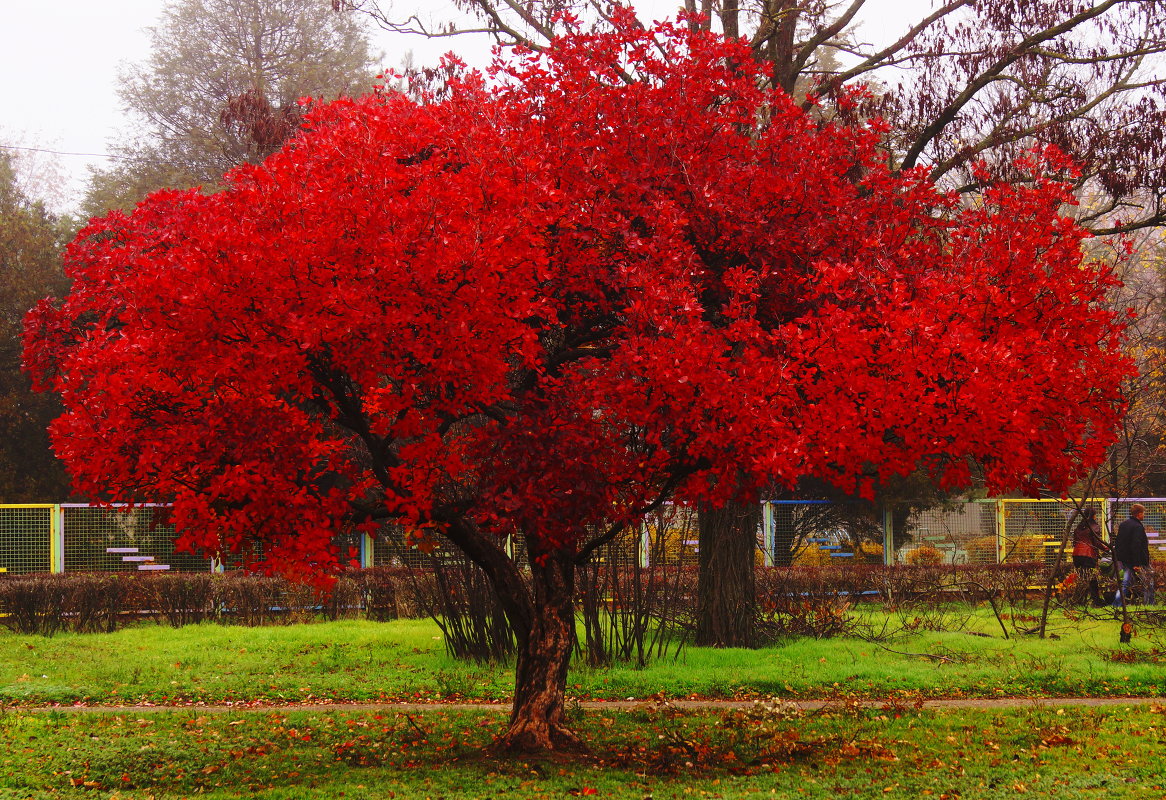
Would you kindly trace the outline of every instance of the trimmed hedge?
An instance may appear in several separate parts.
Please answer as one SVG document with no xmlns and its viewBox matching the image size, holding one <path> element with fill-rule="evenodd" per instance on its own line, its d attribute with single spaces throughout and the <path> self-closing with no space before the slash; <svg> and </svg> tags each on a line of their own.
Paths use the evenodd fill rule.
<svg viewBox="0 0 1166 800">
<path fill-rule="evenodd" d="M 23 575 L 0 578 L 0 623 L 18 633 L 51 635 L 58 631 L 95 632 L 112 631 L 125 624 L 146 621 L 177 627 L 206 621 L 254 626 L 361 617 L 378 621 L 429 616 L 450 622 L 449 598 L 468 598 L 481 607 L 483 586 L 452 587 L 449 582 L 471 580 L 470 571 L 446 570 L 439 578 L 431 571 L 392 566 L 349 571 L 338 579 L 329 595 L 276 577 L 238 573 L 83 573 Z M 975 604 L 987 602 L 1022 603 L 1032 587 L 1043 583 L 1045 572 L 1041 564 L 1015 564 L 976 566 L 883 566 L 857 563 L 841 567 L 758 568 L 757 595 L 759 612 L 768 629 L 777 634 L 837 634 L 838 610 L 860 602 L 879 602 L 892 607 L 940 604 L 958 600 Z M 663 584 L 664 592 L 651 592 L 650 617 L 666 612 L 673 621 L 691 618 L 696 602 L 696 568 L 684 568 L 667 577 L 649 569 L 640 581 Z M 580 580 L 580 610 L 622 607 L 626 599 L 610 585 Z"/>
<path fill-rule="evenodd" d="M 410 576 L 406 568 L 375 568 L 347 573 L 339 578 L 329 594 L 321 594 L 313 588 L 270 576 L 235 573 L 214 574 L 208 573 L 82 573 L 25 575 L 0 578 L 0 623 L 18 633 L 52 635 L 58 631 L 91 632 L 113 631 L 125 624 L 147 620 L 176 627 L 207 621 L 252 626 L 284 624 L 362 616 L 376 620 L 426 616 L 428 612 L 414 601 L 414 586 L 431 582 L 433 577 L 423 573 Z"/>
</svg>

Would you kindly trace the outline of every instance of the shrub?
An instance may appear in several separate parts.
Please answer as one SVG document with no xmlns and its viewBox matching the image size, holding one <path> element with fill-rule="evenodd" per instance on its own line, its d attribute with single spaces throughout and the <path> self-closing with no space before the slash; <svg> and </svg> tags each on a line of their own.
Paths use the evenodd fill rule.
<svg viewBox="0 0 1166 800">
<path fill-rule="evenodd" d="M 826 567 L 831 566 L 832 560 L 829 551 L 824 550 L 816 546 L 806 545 L 796 552 L 792 560 L 793 566 L 800 567 Z"/>
<path fill-rule="evenodd" d="M 998 563 L 997 541 L 995 536 L 983 536 L 969 540 L 965 545 L 968 563 L 973 565 Z"/>
<path fill-rule="evenodd" d="M 365 608 L 363 583 L 360 579 L 360 570 L 352 569 L 347 572 L 336 581 L 330 592 L 320 598 L 320 610 L 325 619 L 332 620 L 355 617 L 363 613 Z"/>
<path fill-rule="evenodd" d="M 661 540 L 651 539 L 648 566 L 643 566 L 635 553 L 637 542 L 617 541 L 600 551 L 600 557 L 586 563 L 577 572 L 576 593 L 577 607 L 583 629 L 583 638 L 579 645 L 588 663 L 593 666 L 607 666 L 616 662 L 626 662 L 641 666 L 669 652 L 677 653 L 695 632 L 695 616 L 697 568 L 663 558 Z"/>
<path fill-rule="evenodd" d="M 0 581 L 0 621 L 11 630 L 23 634 L 38 634 L 51 636 L 64 626 L 67 589 L 66 583 L 55 575 L 28 575 Z"/>
<path fill-rule="evenodd" d="M 500 662 L 509 660 L 515 651 L 515 638 L 497 596 L 485 572 L 463 556 L 429 555 L 431 565 L 427 573 L 433 580 L 417 580 L 411 584 L 418 604 L 441 628 L 447 652 L 456 658 L 481 662 Z"/>
<path fill-rule="evenodd" d="M 806 636 L 824 638 L 854 632 L 854 622 L 849 612 L 854 603 L 863 596 L 862 581 L 856 582 L 847 577 L 851 570 L 805 567 L 767 569 L 757 575 L 758 603 L 758 629 L 762 638 L 773 639 L 791 636 Z"/>
<path fill-rule="evenodd" d="M 211 619 L 250 626 L 307 622 L 317 618 L 334 619 L 365 614 L 373 620 L 423 616 L 409 586 L 431 599 L 440 595 L 433 575 L 422 573 L 410 577 L 406 568 L 380 568 L 347 572 L 336 581 L 331 592 L 323 595 L 311 587 L 291 583 L 279 577 L 231 572 L 222 574 L 169 572 L 149 573 L 78 573 L 11 576 L 0 580 L 0 623 L 18 633 L 50 635 L 62 629 L 83 632 L 111 632 L 130 621 L 149 620 L 178 627 Z"/>
<path fill-rule="evenodd" d="M 880 565 L 884 563 L 884 546 L 882 543 L 868 542 L 861 542 L 858 547 L 856 558 L 860 559 L 862 563 L 869 564 L 876 564 Z"/>
<path fill-rule="evenodd" d="M 136 576 L 117 573 L 80 573 L 62 582 L 66 588 L 66 599 L 65 612 L 74 631 L 87 633 L 96 632 L 112 632 L 118 628 L 122 613 L 141 606 L 140 597 L 135 597 Z"/>
<path fill-rule="evenodd" d="M 916 566 L 935 566 L 945 563 L 944 554 L 937 548 L 929 544 L 922 544 L 907 553 L 906 560 L 909 565 Z"/>
<path fill-rule="evenodd" d="M 215 598 L 222 611 L 222 620 L 253 627 L 282 623 L 286 618 L 287 582 L 277 577 L 230 572 L 217 576 Z"/>
<path fill-rule="evenodd" d="M 136 611 L 143 601 L 136 576 L 114 573 L 77 573 L 68 575 L 52 574 L 27 575 L 0 581 L 0 613 L 6 626 L 19 633 L 51 635 L 60 630 L 72 630 L 78 632 L 111 632 L 119 626 L 122 617 Z"/>
<path fill-rule="evenodd" d="M 206 573 L 167 573 L 137 577 L 137 582 L 141 589 L 141 595 L 145 601 L 138 607 L 141 612 L 151 611 L 155 620 L 177 627 L 198 623 L 216 615 L 217 585 L 222 576 Z"/>
<path fill-rule="evenodd" d="M 411 588 L 410 569 L 403 567 L 373 567 L 357 571 L 351 576 L 361 595 L 361 603 L 367 619 L 374 621 L 386 621 L 401 618 L 414 618 L 426 615 L 415 602 L 416 597 Z M 430 580 L 430 576 L 418 575 L 414 577 L 418 581 Z"/>
<path fill-rule="evenodd" d="M 1038 562 L 1043 563 L 1045 559 L 1045 536 L 1037 534 L 1026 533 L 1011 541 L 1005 542 L 1004 560 L 1008 562 Z"/>
<path fill-rule="evenodd" d="M 506 660 L 515 644 L 485 576 L 451 560 L 435 568 L 381 567 L 351 571 L 339 577 L 330 596 L 276 577 L 238 573 L 80 573 L 7 576 L 0 581 L 0 623 L 18 633 L 50 635 L 60 630 L 111 631 L 126 623 L 146 619 L 176 627 L 209 619 L 254 626 L 337 618 L 364 613 L 371 621 L 431 615 L 441 624 L 450 653 L 461 658 Z M 1045 566 L 1037 562 L 977 565 L 915 564 L 886 567 L 853 559 L 832 559 L 828 566 L 758 568 L 755 573 L 760 632 L 772 636 L 829 636 L 849 631 L 851 607 L 858 602 L 881 602 L 924 626 L 951 623 L 950 614 L 925 614 L 920 610 L 950 607 L 953 600 L 1013 607 L 1032 603 L 1030 587 L 1044 584 Z M 633 559 L 611 557 L 580 570 L 577 586 L 582 650 L 591 663 L 603 664 L 625 659 L 640 663 L 679 647 L 690 637 L 695 608 L 696 568 L 652 561 L 649 568 L 636 567 Z"/>
</svg>

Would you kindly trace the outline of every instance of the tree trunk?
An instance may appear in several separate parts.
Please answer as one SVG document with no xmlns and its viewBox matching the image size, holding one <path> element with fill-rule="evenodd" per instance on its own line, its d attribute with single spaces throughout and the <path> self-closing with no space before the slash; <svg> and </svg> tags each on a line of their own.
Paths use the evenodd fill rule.
<svg viewBox="0 0 1166 800">
<path fill-rule="evenodd" d="M 514 702 L 508 729 L 495 744 L 497 748 L 513 752 L 534 752 L 581 748 L 581 742 L 565 723 L 565 691 L 568 668 L 575 641 L 574 594 L 574 568 L 573 553 L 559 550 L 545 555 L 540 565 L 535 558 L 531 566 L 531 581 L 533 608 L 529 630 L 519 634 Z"/>
<path fill-rule="evenodd" d="M 728 39 L 736 39 L 740 36 L 739 29 L 739 0 L 723 0 L 721 12 L 721 17 L 723 32 L 724 36 Z"/>
<path fill-rule="evenodd" d="M 719 509 L 704 507 L 699 508 L 699 560 L 696 644 L 700 646 L 733 647 L 755 647 L 755 583 L 754 562 L 757 546 L 757 531 L 762 517 L 759 503 L 733 503 Z"/>
<path fill-rule="evenodd" d="M 567 674 L 575 642 L 574 591 L 575 570 L 574 551 L 563 549 L 540 552 L 527 540 L 530 569 L 529 581 L 525 580 L 517 565 L 498 544 L 496 539 L 459 516 L 451 515 L 441 521 L 447 523 L 446 536 L 488 574 L 518 643 L 514 701 L 508 728 L 494 744 L 496 749 L 514 752 L 535 752 L 583 748 L 581 741 L 565 723 L 565 693 Z"/>
</svg>

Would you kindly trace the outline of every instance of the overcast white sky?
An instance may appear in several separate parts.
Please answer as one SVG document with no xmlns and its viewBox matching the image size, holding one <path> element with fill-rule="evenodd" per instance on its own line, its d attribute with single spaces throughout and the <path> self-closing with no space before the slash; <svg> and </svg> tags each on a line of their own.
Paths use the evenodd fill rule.
<svg viewBox="0 0 1166 800">
<path fill-rule="evenodd" d="M 117 92 L 118 65 L 144 60 L 150 55 L 147 28 L 156 23 L 164 0 L 0 0 L 0 77 L 5 88 L 5 101 L 0 107 L 0 144 L 52 150 L 69 155 L 21 151 L 21 157 L 31 163 L 38 181 L 28 188 L 54 199 L 59 207 L 72 207 L 83 188 L 88 166 L 109 163 L 99 156 L 108 152 L 108 142 L 124 124 Z M 458 43 L 447 38 L 437 48 L 416 37 L 391 37 L 372 28 L 377 49 L 385 53 L 385 66 L 397 66 L 406 50 L 418 50 L 418 60 L 433 60 Z M 489 49 L 480 45 L 476 49 L 484 54 Z"/>
<path fill-rule="evenodd" d="M 88 166 L 108 163 L 98 156 L 108 151 L 108 141 L 123 124 L 116 88 L 119 63 L 140 61 L 150 54 L 146 29 L 156 22 L 163 0 L 0 0 L 0 78 L 3 82 L 5 99 L 0 108 L 0 144 L 39 148 L 77 155 L 22 152 L 36 177 L 29 188 L 63 210 L 73 207 L 83 189 Z M 376 37 L 376 46 L 385 53 L 385 66 L 396 66 L 406 50 L 414 50 L 418 63 L 434 62 L 439 54 L 455 47 L 485 53 L 486 47 L 448 38 L 435 44 L 413 37 L 391 37 L 381 34 Z M 918 8 L 930 5 L 929 0 L 872 0 L 875 12 L 868 16 L 869 34 L 880 37 L 881 25 L 917 18 Z M 682 3 L 678 0 L 658 0 L 643 3 L 659 16 Z M 429 2 L 429 8 L 438 8 L 445 3 Z"/>
<path fill-rule="evenodd" d="M 5 89 L 5 101 L 0 107 L 0 143 L 87 153 L 104 153 L 106 139 L 118 119 L 114 84 L 117 62 L 122 59 L 138 59 L 148 52 L 146 38 L 140 28 L 154 21 L 158 0 L 115 0 L 111 2 L 87 2 L 83 0 L 53 0 L 46 2 L 3 0 L 0 30 L 0 71 Z M 54 158 L 29 154 L 41 167 L 51 167 L 55 159 L 63 170 L 83 176 L 88 159 L 77 156 Z"/>
</svg>

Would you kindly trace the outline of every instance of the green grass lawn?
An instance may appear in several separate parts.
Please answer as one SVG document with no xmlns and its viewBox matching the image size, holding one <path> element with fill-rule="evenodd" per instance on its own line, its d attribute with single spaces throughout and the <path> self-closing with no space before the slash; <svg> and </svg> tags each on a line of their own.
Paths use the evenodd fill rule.
<svg viewBox="0 0 1166 800">
<path fill-rule="evenodd" d="M 915 630 L 878 644 L 858 638 L 799 639 L 756 651 L 689 649 L 647 668 L 572 669 L 569 689 L 575 698 L 734 697 L 833 698 L 824 711 L 808 713 L 767 699 L 752 710 L 685 712 L 651 701 L 630 710 L 571 708 L 573 723 L 591 747 L 587 754 L 528 760 L 492 755 L 488 747 L 505 722 L 504 713 L 441 708 L 411 714 L 338 708 L 217 712 L 195 706 L 140 713 L 115 709 L 84 712 L 28 708 L 34 704 L 223 701 L 508 699 L 512 667 L 464 665 L 446 657 L 438 628 L 429 621 L 341 622 L 262 628 L 201 625 L 176 630 L 147 624 L 110 634 L 63 634 L 50 638 L 0 634 L 0 800 L 71 797 L 132 798 L 263 798 L 267 800 L 518 798 L 864 798 L 1162 798 L 1166 788 L 1159 764 L 1166 755 L 1166 708 L 1160 705 L 1054 709 L 1023 704 L 1013 710 L 918 710 L 914 701 L 923 696 L 1162 695 L 1162 634 L 1151 626 L 1139 626 L 1132 645 L 1118 645 L 1118 622 L 1110 616 L 1054 617 L 1053 638 L 1003 637 L 994 615 L 953 615 L 953 632 Z M 888 617 L 865 610 L 867 625 L 880 629 Z M 852 702 L 859 697 L 882 701 L 867 709 Z M 1029 626 L 1031 619 L 1009 619 L 1009 628 Z"/>
<path fill-rule="evenodd" d="M 783 708 L 691 715 L 649 705 L 628 711 L 574 712 L 576 725 L 590 744 L 590 752 L 573 758 L 501 759 L 484 750 L 505 721 L 500 713 L 437 711 L 414 715 L 347 711 L 202 713 L 190 709 L 140 714 L 11 710 L 0 716 L 0 798 L 265 798 L 271 800 L 405 798 L 561 798 L 577 796 L 639 800 L 646 798 L 971 798 L 1057 797 L 1066 800 L 1105 797 L 1162 798 L 1166 783 L 1159 764 L 1166 755 L 1166 709 L 1156 706 L 1135 708 L 918 711 L 903 708 L 861 709 L 842 704 L 806 716 Z"/>
<path fill-rule="evenodd" d="M 49 638 L 0 633 L 0 701 L 7 704 L 223 701 L 384 700 L 468 699 L 505 701 L 512 691 L 512 667 L 467 665 L 446 657 L 438 628 L 428 620 L 384 623 L 353 621 L 260 628 L 201 625 L 175 629 L 145 624 L 109 634 L 62 634 Z M 1139 629 L 1132 645 L 1118 645 L 1118 621 L 1105 616 L 1072 620 L 1057 616 L 1051 629 L 1057 638 L 1014 635 L 1004 640 L 994 616 L 980 611 L 958 632 L 915 631 L 880 644 L 852 638 L 802 639 L 754 651 L 687 648 L 676 659 L 661 660 L 644 669 L 574 667 L 569 678 L 571 695 L 586 699 L 646 698 L 661 693 L 669 697 L 883 697 L 904 691 L 931 697 L 976 696 L 1162 695 L 1163 650 L 1161 634 Z"/>
</svg>

